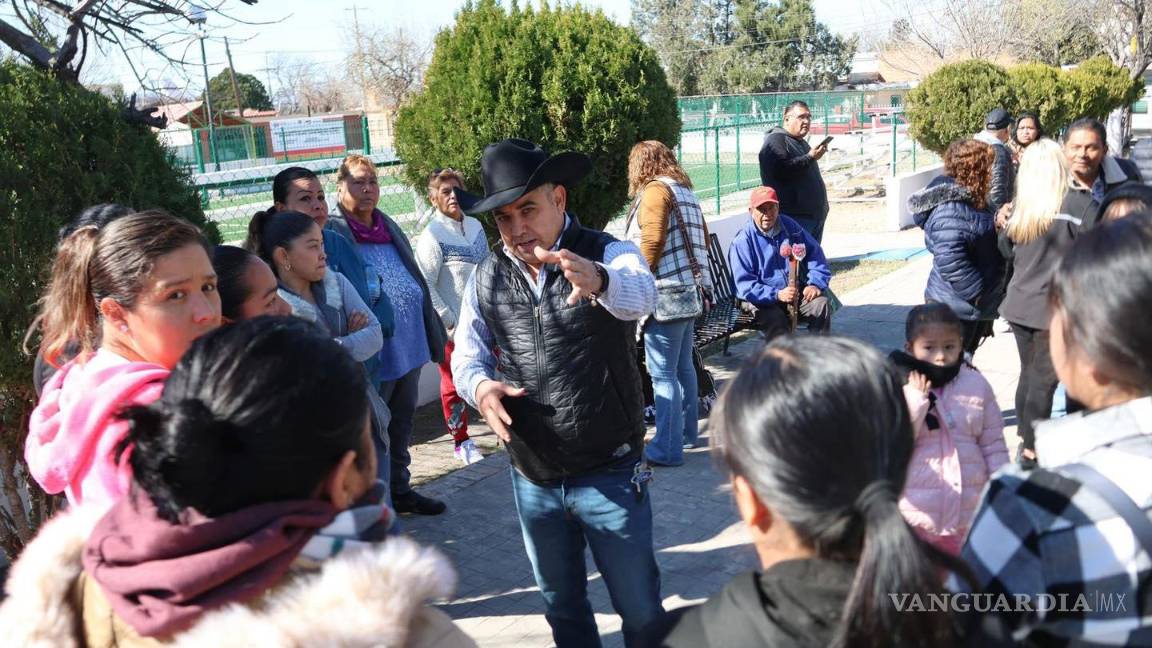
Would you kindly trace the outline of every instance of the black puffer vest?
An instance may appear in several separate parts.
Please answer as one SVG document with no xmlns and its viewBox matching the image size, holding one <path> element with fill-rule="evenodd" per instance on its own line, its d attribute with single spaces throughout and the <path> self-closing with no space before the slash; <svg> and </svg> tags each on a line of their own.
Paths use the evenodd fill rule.
<svg viewBox="0 0 1152 648">
<path fill-rule="evenodd" d="M 500 367 L 506 383 L 526 389 L 526 396 L 518 398 L 504 397 L 503 404 L 512 419 L 509 452 L 514 466 L 531 481 L 546 482 L 591 471 L 628 456 L 638 456 L 643 444 L 643 398 L 635 354 L 635 322 L 622 321 L 584 299 L 572 307 L 565 302 L 573 287 L 561 273 L 550 269 L 539 302 L 519 268 L 499 249 L 478 266 L 475 274 L 480 314 L 491 331 L 500 350 Z M 616 239 L 599 231 L 585 229 L 572 217 L 559 246 L 594 261 L 602 261 L 605 248 Z"/>
</svg>

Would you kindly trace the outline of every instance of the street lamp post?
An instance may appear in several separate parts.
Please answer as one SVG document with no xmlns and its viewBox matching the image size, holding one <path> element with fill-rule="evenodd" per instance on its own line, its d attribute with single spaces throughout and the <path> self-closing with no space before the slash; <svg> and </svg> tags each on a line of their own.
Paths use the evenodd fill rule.
<svg viewBox="0 0 1152 648">
<path fill-rule="evenodd" d="M 205 9 L 196 5 L 189 5 L 188 20 L 198 26 L 198 35 L 202 57 L 202 63 L 205 81 L 204 95 L 209 134 L 209 144 L 215 172 L 220 170 L 219 160 L 209 86 L 210 81 L 206 57 L 205 40 L 205 28 L 207 15 Z"/>
</svg>

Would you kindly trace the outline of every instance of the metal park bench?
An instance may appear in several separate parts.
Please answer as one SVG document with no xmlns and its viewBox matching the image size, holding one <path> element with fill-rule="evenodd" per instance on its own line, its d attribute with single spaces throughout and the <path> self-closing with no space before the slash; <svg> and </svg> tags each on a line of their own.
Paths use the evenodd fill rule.
<svg viewBox="0 0 1152 648">
<path fill-rule="evenodd" d="M 751 328 L 754 317 L 741 308 L 739 299 L 735 295 L 734 280 L 717 236 L 712 233 L 709 237 L 708 256 L 708 268 L 712 279 L 714 304 L 708 312 L 697 319 L 694 326 L 694 344 L 698 348 L 723 339 L 723 355 L 729 355 L 729 337 L 739 331 Z"/>
</svg>

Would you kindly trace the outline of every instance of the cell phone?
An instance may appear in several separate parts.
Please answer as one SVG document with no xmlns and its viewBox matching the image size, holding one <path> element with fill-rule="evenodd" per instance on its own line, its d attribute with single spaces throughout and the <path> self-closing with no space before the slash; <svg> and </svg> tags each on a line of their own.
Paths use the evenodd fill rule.
<svg viewBox="0 0 1152 648">
<path fill-rule="evenodd" d="M 828 136 L 818 144 L 817 147 L 827 147 L 828 144 L 833 140 L 833 136 Z"/>
</svg>

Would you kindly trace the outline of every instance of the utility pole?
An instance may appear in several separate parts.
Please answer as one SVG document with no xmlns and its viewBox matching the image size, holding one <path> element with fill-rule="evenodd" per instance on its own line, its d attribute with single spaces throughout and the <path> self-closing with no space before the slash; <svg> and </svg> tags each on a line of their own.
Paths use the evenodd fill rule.
<svg viewBox="0 0 1152 648">
<path fill-rule="evenodd" d="M 275 94 L 273 90 L 272 77 L 272 69 L 270 64 L 268 51 L 264 53 L 265 63 L 265 67 L 261 70 L 266 76 L 267 90 L 270 98 L 273 102 L 273 108 L 278 110 L 278 103 L 275 99 Z"/>
<path fill-rule="evenodd" d="M 226 36 L 224 40 L 232 89 L 237 109 L 237 115 L 242 121 L 244 118 L 244 106 L 239 89 L 230 49 L 228 38 Z M 248 133 L 248 155 L 249 159 L 257 157 L 256 148 L 255 135 L 251 127 L 247 127 Z"/>
<path fill-rule="evenodd" d="M 219 172 L 220 168 L 215 132 L 214 117 L 212 111 L 211 98 L 209 88 L 210 81 L 208 71 L 205 46 L 204 42 L 206 37 L 206 13 L 204 9 L 195 5 L 190 5 L 188 17 L 189 21 L 198 26 L 198 35 L 202 57 L 202 61 L 205 81 L 204 100 L 207 116 L 209 135 L 210 152 L 214 165 L 214 170 Z"/>
<path fill-rule="evenodd" d="M 367 94 L 366 83 L 364 73 L 364 59 L 362 37 L 358 20 L 358 6 L 354 6 L 349 10 L 353 12 L 354 28 L 354 36 L 356 43 L 356 48 L 355 55 L 357 75 L 361 93 L 361 107 L 362 113 L 367 113 Z"/>
<path fill-rule="evenodd" d="M 237 115 L 241 118 L 243 118 L 244 105 L 242 101 L 238 86 L 237 79 L 230 50 L 228 38 L 224 37 L 225 48 L 232 88 L 237 109 Z"/>
</svg>

